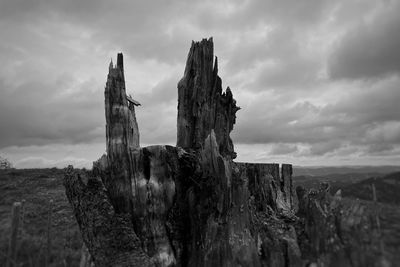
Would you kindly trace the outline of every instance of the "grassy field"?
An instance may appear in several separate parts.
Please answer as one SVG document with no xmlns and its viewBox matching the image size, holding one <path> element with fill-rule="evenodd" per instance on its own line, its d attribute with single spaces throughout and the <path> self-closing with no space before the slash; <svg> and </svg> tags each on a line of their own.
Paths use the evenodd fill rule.
<svg viewBox="0 0 400 267">
<path fill-rule="evenodd" d="M 65 195 L 62 183 L 63 177 L 63 169 L 47 169 L 0 170 L 0 267 L 5 265 L 9 242 L 11 222 L 11 209 L 14 202 L 25 200 L 23 224 L 20 228 L 17 246 L 18 253 L 17 260 L 19 266 L 45 266 L 45 257 L 47 250 L 47 231 L 50 199 L 54 201 L 51 210 L 51 229 L 50 266 L 78 266 L 79 264 L 82 242 L 77 224 Z M 372 197 L 369 184 L 374 183 L 377 189 L 382 229 L 386 249 L 391 256 L 391 262 L 400 262 L 400 209 L 398 203 L 400 184 L 400 173 L 379 177 L 374 173 L 375 178 L 370 178 L 372 173 L 366 174 L 347 174 L 327 175 L 319 177 L 313 176 L 301 176 L 294 179 L 294 184 L 309 187 L 317 187 L 320 181 L 330 181 L 334 192 L 341 187 L 344 196 L 352 199 L 359 198 L 367 205 L 374 206 L 373 202 L 369 201 Z"/>
<path fill-rule="evenodd" d="M 50 251 L 50 266 L 78 266 L 79 264 L 82 242 L 77 224 L 65 195 L 64 189 L 62 184 L 63 174 L 63 170 L 55 169 L 0 170 L 0 263 L 2 267 L 6 261 L 6 256 L 10 237 L 11 217 L 11 209 L 14 202 L 25 200 L 24 209 L 24 219 L 19 232 L 17 247 L 17 261 L 20 266 L 45 266 L 45 256 L 47 252 L 47 236 L 48 220 L 50 200 L 54 200 L 51 210 L 51 223 L 50 238 L 51 242 Z"/>
</svg>

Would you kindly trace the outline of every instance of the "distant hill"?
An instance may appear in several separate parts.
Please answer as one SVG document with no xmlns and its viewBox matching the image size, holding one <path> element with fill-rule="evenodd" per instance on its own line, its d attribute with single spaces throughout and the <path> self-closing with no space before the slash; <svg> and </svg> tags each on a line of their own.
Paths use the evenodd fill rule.
<svg viewBox="0 0 400 267">
<path fill-rule="evenodd" d="M 383 173 L 384 170 L 392 170 L 398 168 L 393 166 L 385 167 L 364 167 L 355 172 L 343 173 L 340 172 L 346 170 L 339 167 L 320 168 L 313 171 L 313 175 L 295 175 L 293 178 L 293 183 L 295 187 L 300 185 L 308 189 L 313 188 L 318 188 L 321 182 L 328 182 L 331 186 L 331 193 L 334 193 L 341 188 L 342 192 L 342 195 L 346 197 L 357 198 L 367 200 L 372 200 L 372 191 L 371 186 L 374 182 L 377 193 L 377 198 L 379 202 L 395 204 L 400 204 L 400 171 L 389 173 Z M 319 174 L 327 171 L 339 171 L 339 173 Z M 348 168 L 352 171 L 356 169 Z"/>
<path fill-rule="evenodd" d="M 396 172 L 400 172 L 400 166 L 338 166 L 328 167 L 320 166 L 312 167 L 294 166 L 293 168 L 294 176 L 301 176 L 305 175 L 310 176 L 322 176 L 336 174 L 334 175 L 343 174 L 367 174 L 370 178 L 372 174 L 386 174 Z"/>
<path fill-rule="evenodd" d="M 316 176 L 308 175 L 293 176 L 293 182 L 295 187 L 299 185 L 309 189 L 312 188 L 318 188 L 321 182 L 328 182 L 334 190 L 346 187 L 352 184 L 360 182 L 360 181 L 374 177 L 380 177 L 385 175 L 377 172 L 371 172 L 367 173 L 335 173 L 323 175 L 314 175 Z"/>
<path fill-rule="evenodd" d="M 372 200 L 372 184 L 374 184 L 376 189 L 377 198 L 378 202 L 388 203 L 393 204 L 400 205 L 400 172 L 396 172 L 380 177 L 369 178 L 356 183 L 350 184 L 342 188 L 342 196 L 357 198 L 367 200 Z"/>
</svg>

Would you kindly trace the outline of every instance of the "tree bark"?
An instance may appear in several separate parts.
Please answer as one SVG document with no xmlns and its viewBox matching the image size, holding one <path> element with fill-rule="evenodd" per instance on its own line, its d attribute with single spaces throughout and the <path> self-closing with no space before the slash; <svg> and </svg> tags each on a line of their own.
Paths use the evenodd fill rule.
<svg viewBox="0 0 400 267">
<path fill-rule="evenodd" d="M 214 129 L 219 152 L 226 158 L 236 158 L 232 141 L 229 135 L 233 128 L 236 118 L 236 113 L 240 108 L 236 106 L 236 102 L 229 87 L 222 93 L 222 80 L 218 75 L 218 61 L 216 57 L 214 64 L 213 43 L 212 37 L 208 40 L 204 39 L 200 42 L 192 42 L 185 68 L 184 77 L 178 82 L 178 95 L 177 146 L 187 149 L 193 149 L 198 150 L 204 147 L 204 143 L 211 130 Z"/>
<path fill-rule="evenodd" d="M 143 251 L 140 240 L 133 229 L 130 214 L 116 213 L 114 208 L 109 199 L 108 193 L 100 179 L 93 177 L 86 173 L 75 170 L 70 166 L 66 170 L 64 182 L 67 196 L 70 201 L 80 228 L 83 240 L 88 248 L 96 266 L 153 266 L 149 256 Z"/>
</svg>

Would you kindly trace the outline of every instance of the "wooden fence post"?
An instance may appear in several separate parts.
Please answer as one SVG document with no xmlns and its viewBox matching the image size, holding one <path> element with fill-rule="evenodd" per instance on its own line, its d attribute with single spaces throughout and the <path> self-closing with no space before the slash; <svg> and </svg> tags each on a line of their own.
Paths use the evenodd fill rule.
<svg viewBox="0 0 400 267">
<path fill-rule="evenodd" d="M 52 215 L 53 201 L 52 198 L 49 202 L 48 214 L 47 229 L 47 241 L 46 258 L 46 267 L 50 266 L 49 265 L 51 253 L 51 227 L 52 221 L 51 219 Z"/>
<path fill-rule="evenodd" d="M 21 211 L 20 219 L 20 223 L 21 235 L 24 231 L 25 217 L 25 208 L 26 200 L 24 199 L 22 199 L 21 204 L 21 209 L 20 207 Z"/>
<path fill-rule="evenodd" d="M 374 183 L 371 184 L 373 203 L 374 201 L 374 208 L 375 218 L 378 230 L 378 232 L 380 239 L 380 249 L 383 254 L 385 251 L 384 245 L 382 237 L 381 227 L 380 218 L 380 207 L 378 206 L 377 199 L 376 188 Z"/>
<path fill-rule="evenodd" d="M 381 228 L 379 216 L 379 209 L 378 205 L 377 200 L 376 188 L 374 183 L 373 182 L 371 186 L 372 190 L 372 196 L 374 204 L 374 208 L 375 212 L 376 221 L 379 233 L 381 232 Z"/>
<path fill-rule="evenodd" d="M 11 233 L 9 245 L 9 249 L 8 253 L 7 264 L 6 266 L 9 267 L 16 266 L 16 258 L 17 252 L 16 247 L 18 235 L 19 220 L 20 216 L 20 211 L 21 203 L 19 202 L 15 202 L 13 203 L 12 212 L 12 216 Z"/>
<path fill-rule="evenodd" d="M 371 186 L 372 188 L 373 200 L 376 204 L 377 201 L 377 198 L 375 185 L 373 182 Z"/>
</svg>

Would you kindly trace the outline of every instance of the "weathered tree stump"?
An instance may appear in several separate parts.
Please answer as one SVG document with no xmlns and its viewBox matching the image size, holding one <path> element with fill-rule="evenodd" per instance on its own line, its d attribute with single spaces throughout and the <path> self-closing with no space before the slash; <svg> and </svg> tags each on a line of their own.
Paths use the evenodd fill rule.
<svg viewBox="0 0 400 267">
<path fill-rule="evenodd" d="M 373 228 L 365 219 L 369 217 L 362 209 L 353 207 L 348 210 L 348 217 L 342 218 L 340 199 L 327 196 L 326 188 L 316 193 L 299 189 L 299 210 L 296 217 L 292 184 L 292 166 L 288 164 L 267 164 L 237 163 L 233 161 L 236 156 L 230 135 L 239 109 L 229 87 L 223 93 L 216 58 L 214 59 L 212 39 L 192 43 L 183 77 L 178 84 L 178 118 L 177 147 L 161 146 L 139 147 L 139 136 L 134 107 L 126 98 L 122 53 L 118 55 L 117 65 L 110 64 L 105 94 L 107 154 L 94 163 L 92 172 L 82 172 L 69 167 L 66 172 L 65 180 L 66 194 L 74 210 L 83 238 L 96 266 L 305 266 L 314 262 L 322 266 L 335 266 L 337 258 L 343 266 L 368 266 L 368 262 L 353 257 L 371 249 L 372 240 L 359 246 L 350 238 L 351 232 L 368 225 L 368 230 L 362 234 L 370 233 Z M 349 256 L 346 251 L 349 247 L 356 252 Z M 355 218 L 357 223 L 348 219 Z"/>
</svg>

